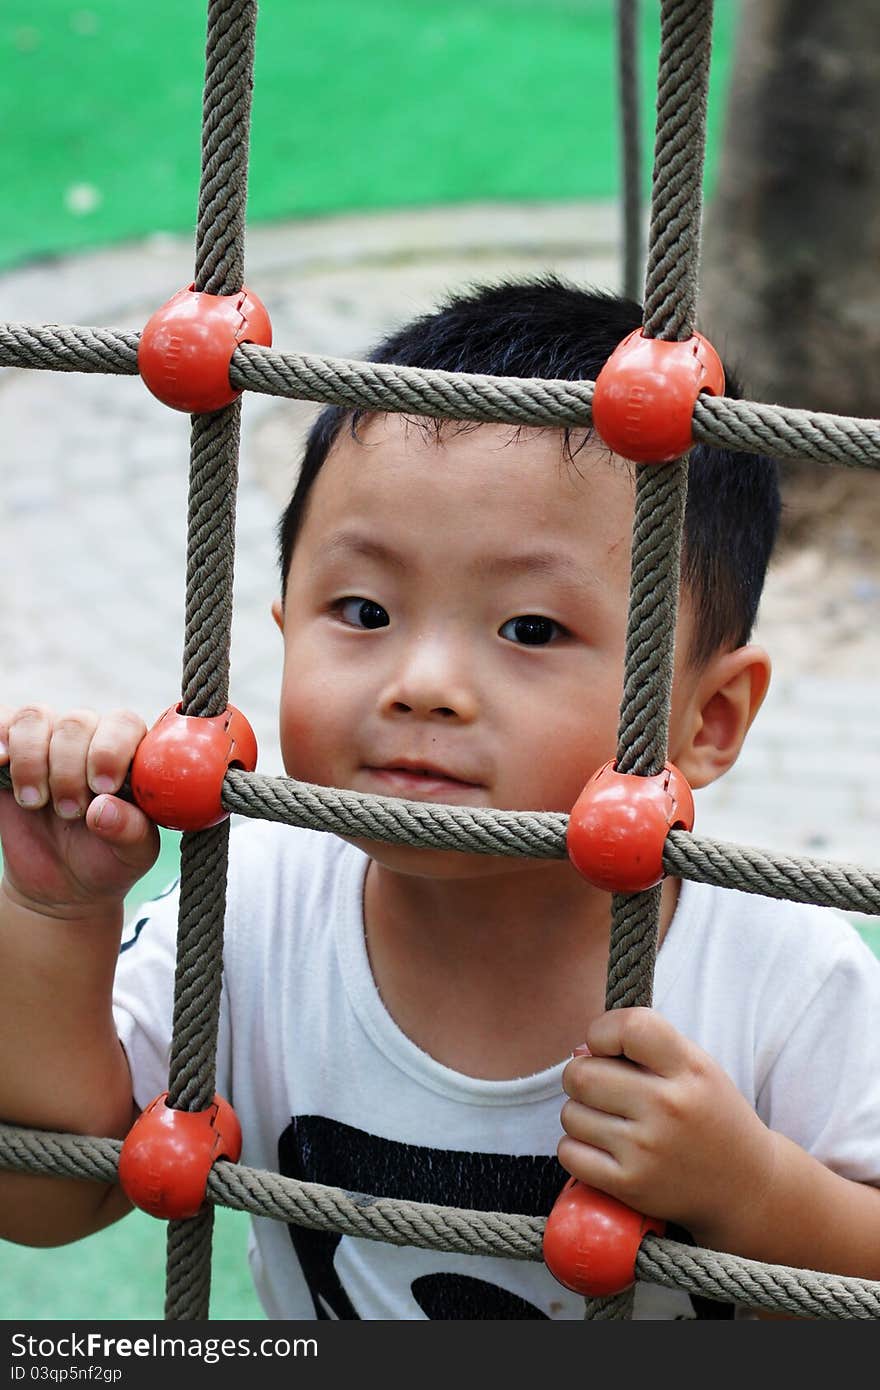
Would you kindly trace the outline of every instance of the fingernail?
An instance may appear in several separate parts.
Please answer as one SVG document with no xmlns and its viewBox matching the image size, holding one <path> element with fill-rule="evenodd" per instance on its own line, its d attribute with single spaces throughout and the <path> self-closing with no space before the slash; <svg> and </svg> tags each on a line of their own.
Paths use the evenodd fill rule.
<svg viewBox="0 0 880 1390">
<path fill-rule="evenodd" d="M 4 758 L 8 756 L 8 748 L 5 742 L 0 738 L 0 758 Z"/>
<path fill-rule="evenodd" d="M 112 799 L 108 797 L 102 800 L 95 817 L 95 825 L 105 829 L 113 828 L 119 821 L 120 817 L 118 808 Z"/>
<path fill-rule="evenodd" d="M 41 801 L 41 797 L 37 788 L 32 786 L 25 786 L 20 789 L 18 796 L 19 804 L 25 807 L 30 807 L 38 805 Z"/>
<path fill-rule="evenodd" d="M 112 793 L 116 788 L 116 784 L 112 778 L 106 775 L 99 775 L 90 779 L 90 787 L 96 793 Z"/>
<path fill-rule="evenodd" d="M 572 1053 L 573 1057 L 582 1056 L 590 1056 L 592 1055 L 586 1043 L 576 1046 Z"/>
<path fill-rule="evenodd" d="M 79 803 L 75 800 L 68 798 L 62 798 L 57 804 L 56 811 L 62 818 L 69 819 L 78 818 L 81 814 L 81 808 Z"/>
</svg>

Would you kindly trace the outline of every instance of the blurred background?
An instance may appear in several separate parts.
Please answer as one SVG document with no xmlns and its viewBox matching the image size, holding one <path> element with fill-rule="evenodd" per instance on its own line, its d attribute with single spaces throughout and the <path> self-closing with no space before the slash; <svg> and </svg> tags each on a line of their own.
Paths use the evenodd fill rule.
<svg viewBox="0 0 880 1390">
<path fill-rule="evenodd" d="M 611 198 L 618 188 L 612 4 L 604 0 L 482 0 L 480 6 L 457 0 L 328 0 L 318 7 L 300 0 L 266 0 L 259 6 L 248 210 L 254 223 L 348 212 L 481 202 Z M 7 201 L 0 236 L 2 266 L 160 232 L 190 234 L 197 192 L 206 7 L 197 0 L 155 0 L 144 17 L 119 0 L 43 0 L 37 8 L 9 0 L 2 19 L 5 68 L 2 172 Z M 658 6 L 644 5 L 645 136 L 651 135 Z M 724 83 L 734 5 L 717 6 L 714 80 Z"/>
<path fill-rule="evenodd" d="M 246 276 L 271 312 L 276 348 L 357 357 L 389 329 L 466 283 L 551 270 L 587 285 L 620 289 L 622 258 L 614 0 L 276 0 L 258 8 Z M 710 98 L 701 323 L 755 398 L 867 416 L 877 414 L 878 335 L 880 29 L 866 0 L 832 8 L 811 0 L 717 0 Z M 156 0 L 147 8 L 112 0 L 8 0 L 0 16 L 4 80 L 0 96 L 0 319 L 136 328 L 191 276 L 198 183 L 206 5 L 200 0 Z M 4 702 L 137 707 L 149 722 L 177 697 L 180 677 L 189 420 L 155 402 L 137 379 L 0 370 L 5 472 L 0 501 L 0 628 Z M 872 473 L 794 463 L 783 468 L 787 510 L 756 633 L 775 656 L 775 682 L 740 764 L 697 802 L 699 831 L 770 848 L 878 865 L 877 639 L 880 593 L 874 539 L 880 518 Z M 244 405 L 231 694 L 256 726 L 262 772 L 282 772 L 275 725 L 280 646 L 268 609 L 276 590 L 274 532 L 315 406 L 249 394 Z M 165 1227 L 138 1212 L 114 1229 L 57 1252 L 3 1246 L 0 1318 L 162 1317 Z M 246 1217 L 218 1211 L 212 1317 L 261 1317 L 244 1263 Z M 644 193 L 649 193 L 660 5 L 646 0 L 639 17 Z M 169 832 L 141 898 L 175 876 L 178 837 Z M 880 949 L 874 920 L 856 919 L 871 944 Z"/>
</svg>

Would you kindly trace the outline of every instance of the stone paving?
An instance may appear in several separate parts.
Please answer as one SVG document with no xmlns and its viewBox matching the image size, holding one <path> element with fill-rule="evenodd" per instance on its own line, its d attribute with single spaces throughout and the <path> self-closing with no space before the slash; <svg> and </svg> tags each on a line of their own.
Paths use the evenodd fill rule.
<svg viewBox="0 0 880 1390">
<path fill-rule="evenodd" d="M 0 371 L 0 403 L 5 457 L 0 512 L 0 649 L 5 653 L 1 699 L 13 703 L 40 700 L 56 705 L 135 706 L 149 722 L 178 695 L 181 659 L 189 421 L 154 401 L 138 379 L 10 370 Z M 838 577 L 836 606 L 821 606 L 825 569 L 820 549 L 771 570 L 756 638 L 766 642 L 777 663 L 773 686 L 738 764 L 719 784 L 697 795 L 698 831 L 773 849 L 880 866 L 876 830 L 880 809 L 880 738 L 876 650 L 877 582 L 860 572 Z M 553 269 L 582 283 L 615 288 L 619 275 L 617 212 L 610 205 L 490 206 L 312 220 L 249 229 L 247 249 L 248 281 L 268 305 L 278 348 L 357 357 L 382 333 L 464 283 Z M 248 393 L 244 402 L 230 698 L 248 713 L 261 744 L 260 770 L 281 773 L 275 714 L 280 672 L 280 639 L 268 612 L 276 590 L 274 534 L 277 517 L 295 478 L 299 445 L 317 407 Z M 106 251 L 32 265 L 0 276 L 3 319 L 140 328 L 155 307 L 191 278 L 192 239 L 161 236 Z"/>
</svg>

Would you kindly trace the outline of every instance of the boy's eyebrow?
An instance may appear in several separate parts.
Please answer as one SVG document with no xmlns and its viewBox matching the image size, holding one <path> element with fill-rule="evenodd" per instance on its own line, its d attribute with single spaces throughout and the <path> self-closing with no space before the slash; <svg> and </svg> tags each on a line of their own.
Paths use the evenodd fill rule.
<svg viewBox="0 0 880 1390">
<path fill-rule="evenodd" d="M 595 577 L 569 557 L 553 551 L 534 550 L 515 554 L 486 558 L 477 567 L 479 571 L 487 576 L 515 574 L 537 574 L 569 583 L 579 587 L 596 583 Z"/>
<path fill-rule="evenodd" d="M 350 554 L 376 560 L 401 570 L 406 569 L 406 563 L 403 557 L 380 541 L 371 538 L 359 532 L 344 529 L 332 533 L 321 546 L 321 558 L 331 560 L 340 554 Z"/>
<path fill-rule="evenodd" d="M 577 586 L 595 585 L 597 579 L 569 557 L 550 550 L 534 550 L 513 554 L 484 557 L 476 567 L 477 572 L 487 577 L 511 574 L 537 574 L 561 580 Z M 407 562 L 403 556 L 383 542 L 356 531 L 344 529 L 332 533 L 321 547 L 322 559 L 331 560 L 340 554 L 352 554 L 375 560 L 402 571 L 406 570 Z"/>
</svg>

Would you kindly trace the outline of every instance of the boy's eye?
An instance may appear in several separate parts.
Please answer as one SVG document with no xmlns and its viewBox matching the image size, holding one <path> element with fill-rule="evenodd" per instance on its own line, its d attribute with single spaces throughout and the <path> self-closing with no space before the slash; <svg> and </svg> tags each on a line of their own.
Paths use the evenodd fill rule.
<svg viewBox="0 0 880 1390">
<path fill-rule="evenodd" d="M 351 597 L 340 600 L 337 605 L 341 619 L 353 626 L 368 629 L 380 628 L 388 625 L 390 621 L 387 611 L 380 605 L 373 601 L 355 597 Z"/>
<path fill-rule="evenodd" d="M 534 646 L 547 645 L 556 635 L 563 635 L 565 630 L 555 621 L 540 615 L 529 614 L 516 617 L 507 621 L 499 630 L 499 635 L 511 641 L 521 644 Z"/>
</svg>

